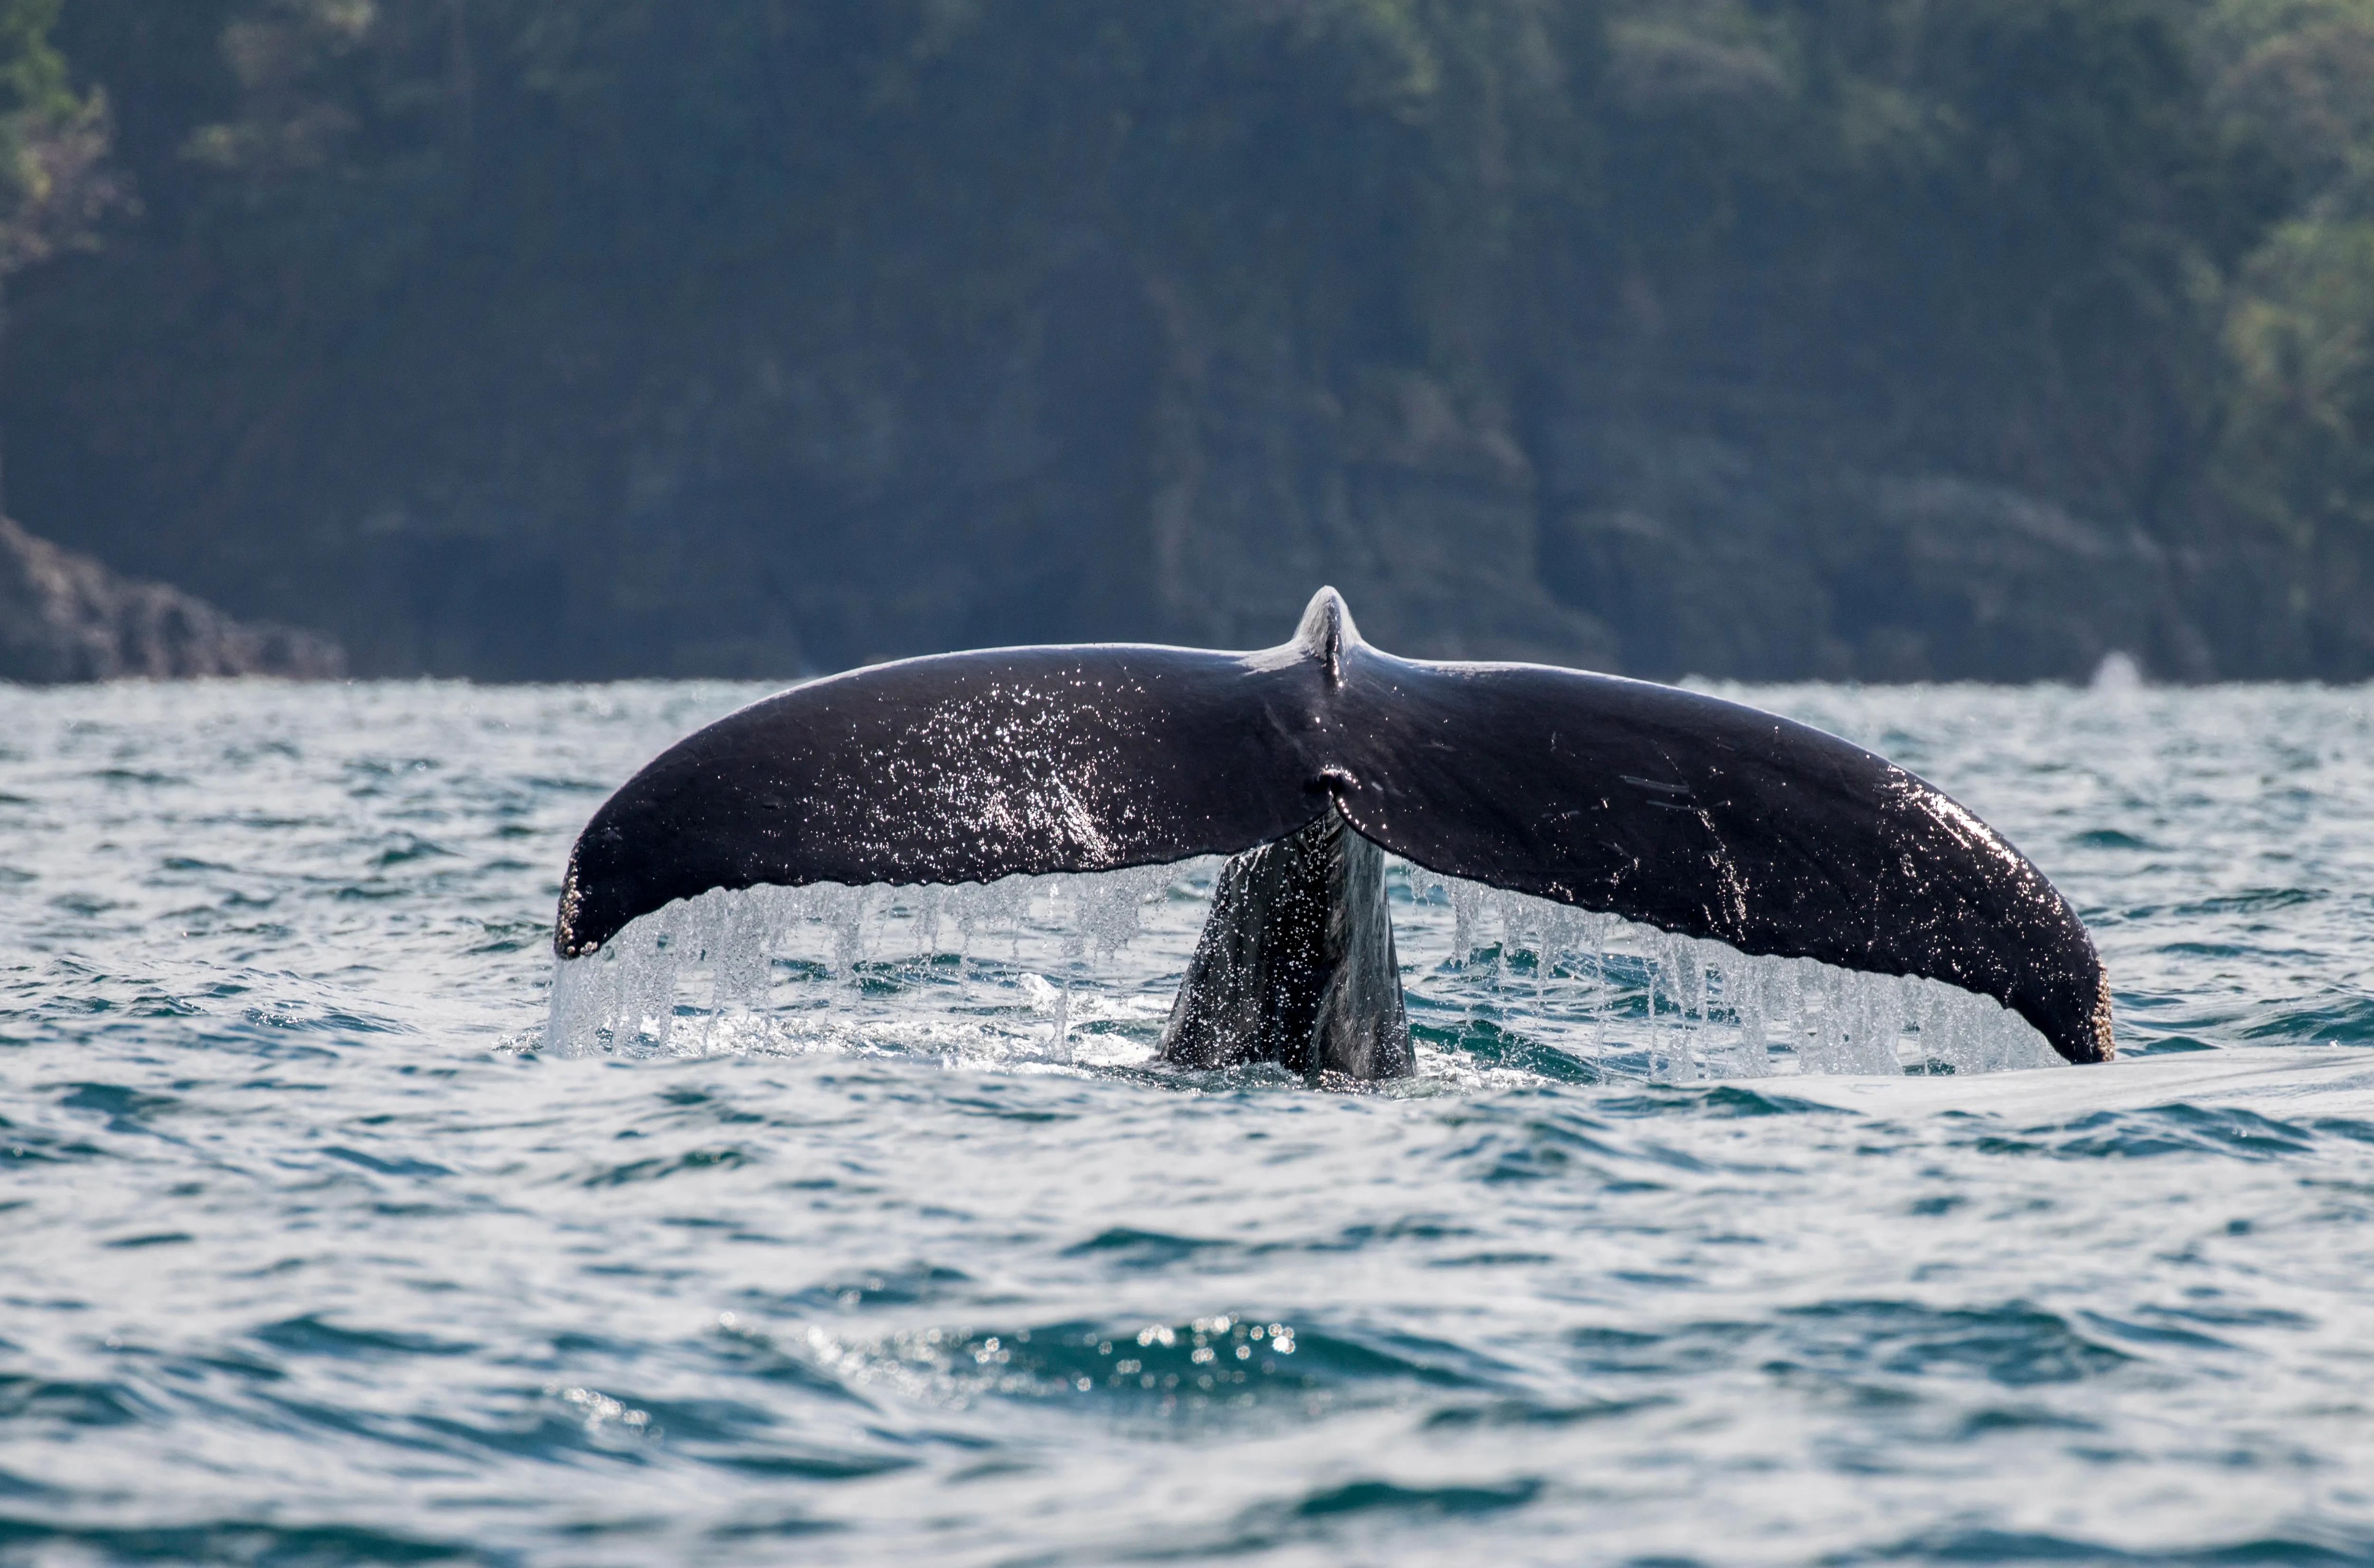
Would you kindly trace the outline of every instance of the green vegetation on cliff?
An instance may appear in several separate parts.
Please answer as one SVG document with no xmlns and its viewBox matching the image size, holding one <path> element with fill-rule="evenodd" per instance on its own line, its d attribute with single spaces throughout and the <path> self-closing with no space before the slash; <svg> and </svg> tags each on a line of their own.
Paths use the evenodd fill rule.
<svg viewBox="0 0 2374 1568">
<path fill-rule="evenodd" d="M 0 0 L 0 110 L 90 137 L 112 120 L 118 201 L 99 250 L 53 257 L 16 278 L 1 391 L 13 509 L 36 529 L 232 607 L 335 633 L 365 669 L 523 675 L 787 672 L 935 647 L 1080 635 L 1270 641 L 1317 580 L 1337 580 L 1379 640 L 1414 651 L 1540 654 L 1663 674 L 2072 676 L 2118 647 L 2171 676 L 2374 672 L 2374 0 Z"/>
</svg>

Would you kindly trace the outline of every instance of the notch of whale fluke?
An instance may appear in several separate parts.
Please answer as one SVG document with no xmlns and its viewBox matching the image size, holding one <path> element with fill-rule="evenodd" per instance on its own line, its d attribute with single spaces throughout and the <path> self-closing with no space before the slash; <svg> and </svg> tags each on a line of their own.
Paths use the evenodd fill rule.
<svg viewBox="0 0 2374 1568">
<path fill-rule="evenodd" d="M 958 883 L 1017 875 L 1104 871 L 1246 851 L 1292 837 L 1334 811 L 1358 837 L 1429 871 L 1599 911 L 1759 955 L 1803 957 L 1864 972 L 1924 977 L 1991 997 L 2023 1016 L 2068 1060 L 2100 1061 L 2112 1054 L 2108 982 L 2083 923 L 2041 872 L 1976 815 L 1917 777 L 1835 736 L 1753 708 L 1676 688 L 1546 666 L 1403 661 L 1362 642 L 1339 595 L 1322 589 L 1286 645 L 1249 654 L 1134 644 L 1015 648 L 911 659 L 811 682 L 731 714 L 663 752 L 597 811 L 572 849 L 555 927 L 561 959 L 593 953 L 634 918 L 709 890 L 765 884 Z"/>
</svg>

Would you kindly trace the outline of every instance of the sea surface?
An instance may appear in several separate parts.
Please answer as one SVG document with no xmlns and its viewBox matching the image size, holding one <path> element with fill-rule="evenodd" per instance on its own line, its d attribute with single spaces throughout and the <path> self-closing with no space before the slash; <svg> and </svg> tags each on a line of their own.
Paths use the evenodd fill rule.
<svg viewBox="0 0 2374 1568">
<path fill-rule="evenodd" d="M 2121 1061 L 2053 1066 L 2015 1020 L 1953 992 L 1733 957 L 1395 872 L 1395 916 L 1422 1071 L 1395 1086 L 1307 1085 L 1270 1069 L 1189 1074 L 1150 1059 L 1209 884 L 1208 864 L 1115 880 L 707 899 L 641 924 L 556 990 L 549 921 L 569 843 L 604 795 L 678 735 L 759 694 L 718 684 L 556 688 L 226 683 L 0 693 L 0 1563 L 2374 1563 L 2374 695 L 2363 689 L 1726 688 L 1882 751 L 1945 788 L 2026 848 L 2085 915 L 2114 977 Z"/>
</svg>

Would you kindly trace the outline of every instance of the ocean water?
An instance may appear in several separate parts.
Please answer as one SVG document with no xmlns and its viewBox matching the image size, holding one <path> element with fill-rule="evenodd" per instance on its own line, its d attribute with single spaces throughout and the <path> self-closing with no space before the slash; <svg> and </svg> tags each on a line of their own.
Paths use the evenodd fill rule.
<svg viewBox="0 0 2374 1568">
<path fill-rule="evenodd" d="M 2122 1061 L 2066 1069 L 1997 1009 L 1937 989 L 1769 965 L 1396 872 L 1396 919 L 1422 1072 L 1401 1085 L 1308 1087 L 1271 1071 L 1175 1073 L 1149 1059 L 1210 870 L 922 893 L 846 890 L 701 901 L 641 924 L 555 991 L 548 922 L 568 844 L 604 794 L 669 741 L 758 693 L 711 685 L 526 689 L 224 683 L 0 695 L 0 1563 L 2341 1563 L 2374 1554 L 2374 695 L 2361 689 L 1777 689 L 1732 692 L 1871 744 L 1943 785 L 2027 848 L 2085 914 L 2114 976 Z"/>
</svg>

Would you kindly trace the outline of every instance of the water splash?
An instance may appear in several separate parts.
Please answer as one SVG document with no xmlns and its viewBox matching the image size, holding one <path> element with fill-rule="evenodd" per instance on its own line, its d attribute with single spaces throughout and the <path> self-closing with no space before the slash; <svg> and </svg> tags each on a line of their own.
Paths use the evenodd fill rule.
<svg viewBox="0 0 2374 1568">
<path fill-rule="evenodd" d="M 2128 696 L 2142 690 L 2146 684 L 2141 665 L 2134 657 L 2122 650 L 2113 649 L 2104 655 L 2091 676 L 2088 688 L 2094 693 L 2113 696 Z"/>
<path fill-rule="evenodd" d="M 1173 865 L 950 886 L 823 885 L 710 893 L 637 919 L 595 955 L 557 965 L 545 1048 L 559 1054 L 699 1055 L 747 1050 L 919 1050 L 974 1063 L 1146 1066 L 1206 912 L 1217 857 Z M 1395 863 L 1392 877 L 1404 981 L 1422 1038 L 1421 1078 L 1475 1077 L 1462 1041 L 1476 1025 L 1559 1052 L 1600 1076 L 1682 1083 L 1800 1073 L 1969 1073 L 2059 1064 L 2039 1034 L 1993 1000 L 1932 980 L 1857 973 L 1807 960 L 1767 957 Z"/>
</svg>

